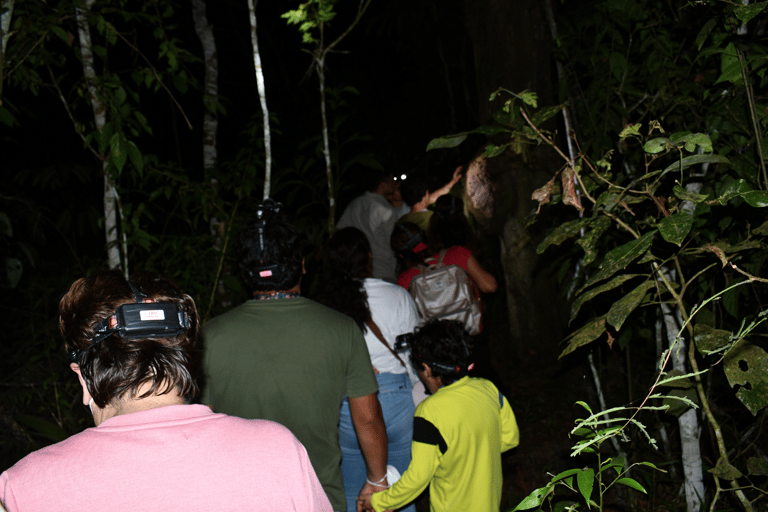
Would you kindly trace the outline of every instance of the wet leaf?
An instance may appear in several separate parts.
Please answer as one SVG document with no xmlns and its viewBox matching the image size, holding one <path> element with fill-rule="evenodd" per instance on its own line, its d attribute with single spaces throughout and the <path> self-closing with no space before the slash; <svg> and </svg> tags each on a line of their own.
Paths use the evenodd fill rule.
<svg viewBox="0 0 768 512">
<path fill-rule="evenodd" d="M 731 332 L 723 330 L 715 329 L 708 325 L 704 324 L 696 324 L 694 328 L 694 340 L 698 351 L 703 355 L 708 355 L 716 352 L 727 346 L 731 341 Z"/>
<path fill-rule="evenodd" d="M 605 324 L 606 318 L 605 315 L 589 322 L 579 330 L 570 335 L 570 339 L 567 346 L 558 357 L 559 359 L 580 347 L 588 344 L 600 337 L 605 331 Z"/>
<path fill-rule="evenodd" d="M 715 467 L 707 471 L 718 477 L 727 480 L 734 480 L 743 476 L 743 474 L 736 468 L 726 461 L 721 457 L 718 461 Z"/>
<path fill-rule="evenodd" d="M 750 206 L 760 208 L 768 206 L 768 191 L 753 191 L 742 194 L 742 197 Z"/>
<path fill-rule="evenodd" d="M 632 478 L 621 478 L 615 481 L 618 484 L 624 485 L 641 492 L 647 494 L 646 489 L 640 484 Z"/>
<path fill-rule="evenodd" d="M 579 234 L 581 228 L 587 226 L 591 219 L 576 219 L 578 220 L 569 221 L 562 224 L 558 227 L 552 230 L 546 238 L 541 242 L 537 248 L 537 254 L 542 254 L 551 244 L 558 245 L 567 239 Z"/>
<path fill-rule="evenodd" d="M 664 218 L 659 224 L 659 231 L 664 239 L 668 242 L 681 246 L 691 229 L 693 222 L 693 217 L 690 213 L 682 211 Z"/>
<path fill-rule="evenodd" d="M 679 185 L 675 185 L 673 188 L 673 192 L 676 197 L 684 201 L 688 201 L 692 202 L 696 204 L 700 203 L 706 200 L 709 196 L 706 194 L 697 194 L 689 192 Z"/>
<path fill-rule="evenodd" d="M 739 386 L 736 395 L 752 414 L 755 415 L 768 404 L 768 354 L 761 348 L 742 340 L 725 355 L 723 362 L 724 370 L 729 383 L 732 387 Z"/>
<path fill-rule="evenodd" d="M 608 217 L 602 216 L 596 219 L 590 224 L 591 230 L 584 236 L 578 239 L 576 242 L 585 251 L 585 255 L 582 261 L 582 265 L 586 266 L 593 262 L 597 255 L 597 243 L 600 237 L 610 225 L 611 221 Z"/>
<path fill-rule="evenodd" d="M 646 153 L 652 154 L 656 154 L 662 152 L 666 148 L 669 143 L 669 139 L 665 137 L 658 137 L 649 140 L 645 144 L 643 148 Z"/>
<path fill-rule="evenodd" d="M 646 281 L 637 287 L 612 305 L 607 315 L 607 322 L 619 331 L 627 317 L 642 303 L 647 291 L 655 286 L 654 281 Z"/>
<path fill-rule="evenodd" d="M 608 278 L 612 276 L 618 271 L 627 267 L 633 261 L 644 254 L 650 247 L 656 231 L 649 231 L 638 239 L 634 240 L 612 250 L 606 255 L 604 260 L 597 271 L 580 290 L 580 291 L 600 281 Z"/>
</svg>

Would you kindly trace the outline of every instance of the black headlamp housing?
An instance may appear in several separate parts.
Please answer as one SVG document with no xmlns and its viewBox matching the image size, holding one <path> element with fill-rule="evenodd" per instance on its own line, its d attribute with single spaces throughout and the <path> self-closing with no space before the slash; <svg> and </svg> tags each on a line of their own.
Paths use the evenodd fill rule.
<svg viewBox="0 0 768 512">
<path fill-rule="evenodd" d="M 97 324 L 91 342 L 91 346 L 95 345 L 112 335 L 116 334 L 125 339 L 162 338 L 172 337 L 187 331 L 190 325 L 190 321 L 187 312 L 174 303 L 135 303 L 123 304 L 116 309 L 114 314 Z M 76 348 L 71 348 L 67 351 L 70 362 L 78 363 L 83 351 Z M 110 321 L 113 317 L 117 323 L 110 329 Z"/>
</svg>

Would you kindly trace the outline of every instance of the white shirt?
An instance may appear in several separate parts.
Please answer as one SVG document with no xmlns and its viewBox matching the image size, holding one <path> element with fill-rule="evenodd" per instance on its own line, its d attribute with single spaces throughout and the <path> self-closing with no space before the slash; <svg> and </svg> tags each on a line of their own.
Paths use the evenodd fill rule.
<svg viewBox="0 0 768 512">
<path fill-rule="evenodd" d="M 373 276 L 380 279 L 384 279 L 394 283 L 396 279 L 396 258 L 390 246 L 390 237 L 398 217 L 397 211 L 382 195 L 366 191 L 363 195 L 357 197 L 348 205 L 337 224 L 337 228 L 354 227 L 361 230 L 366 236 L 370 245 L 373 258 Z"/>
<path fill-rule="evenodd" d="M 418 317 L 415 305 L 411 296 L 408 291 L 401 287 L 376 278 L 366 278 L 364 283 L 372 318 L 379 328 L 390 347 L 394 350 L 397 335 L 414 332 L 418 322 Z M 412 370 L 408 352 L 398 353 L 406 366 L 401 364 L 370 329 L 366 329 L 365 340 L 370 354 L 372 365 L 381 373 L 403 374 L 407 369 L 413 383 L 419 379 Z"/>
</svg>

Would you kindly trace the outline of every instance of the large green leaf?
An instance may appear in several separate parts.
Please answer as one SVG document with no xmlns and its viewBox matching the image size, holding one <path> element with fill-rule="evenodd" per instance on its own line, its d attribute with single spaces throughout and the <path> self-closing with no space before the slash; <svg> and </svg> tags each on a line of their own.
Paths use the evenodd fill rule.
<svg viewBox="0 0 768 512">
<path fill-rule="evenodd" d="M 731 332 L 714 328 L 705 324 L 696 324 L 694 328 L 694 340 L 698 351 L 703 355 L 707 355 L 717 352 L 727 346 L 731 341 Z"/>
<path fill-rule="evenodd" d="M 582 265 L 585 266 L 590 264 L 597 257 L 597 243 L 602 235 L 610 225 L 611 222 L 609 218 L 605 216 L 600 216 L 590 224 L 591 230 L 582 237 L 581 237 L 575 242 L 585 251 L 585 255 L 582 260 Z"/>
<path fill-rule="evenodd" d="M 712 164 L 730 164 L 730 160 L 724 156 L 712 154 L 704 154 L 702 155 L 696 155 L 688 156 L 674 162 L 666 167 L 663 172 L 663 174 L 672 171 L 679 171 L 694 165 L 698 165 L 707 163 Z"/>
<path fill-rule="evenodd" d="M 692 202 L 696 204 L 700 203 L 706 200 L 709 196 L 706 194 L 697 194 L 689 192 L 679 185 L 675 185 L 673 188 L 673 192 L 675 196 L 684 201 L 688 201 Z"/>
<path fill-rule="evenodd" d="M 606 283 L 580 294 L 574 302 L 571 308 L 571 314 L 569 322 L 573 321 L 581 307 L 584 303 L 590 300 L 599 294 L 617 287 L 621 285 L 632 278 L 640 276 L 640 274 L 622 274 L 615 277 Z"/>
<path fill-rule="evenodd" d="M 668 242 L 681 246 L 683 242 L 689 233 L 693 224 L 693 217 L 689 212 L 682 211 L 664 218 L 659 224 L 658 229 L 664 239 Z"/>
<path fill-rule="evenodd" d="M 739 470 L 729 463 L 722 457 L 720 457 L 717 462 L 716 466 L 708 471 L 717 477 L 726 480 L 734 480 L 743 476 L 743 475 Z"/>
<path fill-rule="evenodd" d="M 768 476 L 768 460 L 761 459 L 756 457 L 750 457 L 747 461 L 747 470 L 749 475 L 764 476 Z"/>
<path fill-rule="evenodd" d="M 612 276 L 618 271 L 627 267 L 633 261 L 644 254 L 650 247 L 656 231 L 649 231 L 638 239 L 634 240 L 612 250 L 607 254 L 603 262 L 596 273 L 590 278 L 580 291 L 600 281 L 608 278 Z"/>
<path fill-rule="evenodd" d="M 116 133 L 110 138 L 110 148 L 111 150 L 109 160 L 116 168 L 120 174 L 128 158 L 127 144 L 122 134 Z"/>
<path fill-rule="evenodd" d="M 744 24 L 748 23 L 752 19 L 765 9 L 768 4 L 768 1 L 764 1 L 762 2 L 756 2 L 749 5 L 739 6 L 734 9 L 734 13 L 739 20 Z"/>
<path fill-rule="evenodd" d="M 618 479 L 615 483 L 627 486 L 631 488 L 641 492 L 647 495 L 647 492 L 645 488 L 635 480 L 631 478 L 625 478 L 627 477 Z"/>
<path fill-rule="evenodd" d="M 590 468 L 586 468 L 576 474 L 579 491 L 586 501 L 589 503 L 593 489 L 594 483 L 594 470 Z"/>
<path fill-rule="evenodd" d="M 761 348 L 742 340 L 732 349 L 726 355 L 723 361 L 724 370 L 730 386 L 739 386 L 736 395 L 752 414 L 755 415 L 768 404 L 768 354 Z"/>
<path fill-rule="evenodd" d="M 468 132 L 454 135 L 435 138 L 430 141 L 426 149 L 427 151 L 435 149 L 447 149 L 455 147 L 461 144 L 468 137 L 469 133 Z"/>
<path fill-rule="evenodd" d="M 619 331 L 627 317 L 642 303 L 647 291 L 655 286 L 655 282 L 651 280 L 643 283 L 612 305 L 607 315 L 606 321 L 618 331 Z"/>
<path fill-rule="evenodd" d="M 751 186 L 743 179 L 731 181 L 722 191 L 718 199 L 718 200 L 721 205 L 725 205 L 729 201 L 735 197 L 739 197 L 748 192 L 752 192 L 753 190 Z"/>
<path fill-rule="evenodd" d="M 592 320 L 580 329 L 570 335 L 567 347 L 563 351 L 558 357 L 559 359 L 580 347 L 588 344 L 600 337 L 606 330 L 605 326 L 606 320 L 606 315 Z"/>
<path fill-rule="evenodd" d="M 742 194 L 742 196 L 747 203 L 751 206 L 760 208 L 768 206 L 768 191 L 759 190 L 761 191 L 753 191 Z"/>
<path fill-rule="evenodd" d="M 581 228 L 589 225 L 591 219 L 576 219 L 578 220 L 569 221 L 562 224 L 550 232 L 545 239 L 541 242 L 537 248 L 537 254 L 542 254 L 551 244 L 558 245 L 567 239 L 579 234 Z"/>
<path fill-rule="evenodd" d="M 722 52 L 721 61 L 721 74 L 715 83 L 718 83 L 728 81 L 735 83 L 742 81 L 742 71 L 741 67 L 734 44 L 730 43 Z"/>
<path fill-rule="evenodd" d="M 528 496 L 521 501 L 511 512 L 514 512 L 520 510 L 525 510 L 541 506 L 541 505 L 552 490 L 552 485 L 550 484 L 544 487 L 536 489 Z"/>
</svg>

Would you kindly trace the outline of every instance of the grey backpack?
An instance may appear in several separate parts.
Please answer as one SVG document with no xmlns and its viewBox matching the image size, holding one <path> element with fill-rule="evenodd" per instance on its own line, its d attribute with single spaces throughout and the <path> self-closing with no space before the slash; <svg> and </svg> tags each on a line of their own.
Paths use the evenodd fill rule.
<svg viewBox="0 0 768 512">
<path fill-rule="evenodd" d="M 465 270 L 456 265 L 444 265 L 443 260 L 446 251 L 440 251 L 436 262 L 428 266 L 420 265 L 421 273 L 412 278 L 409 290 L 414 300 L 422 325 L 432 319 L 448 319 L 462 322 L 469 333 L 474 336 L 480 332 L 481 320 L 481 310 L 480 303 L 475 294 L 469 277 Z"/>
</svg>

